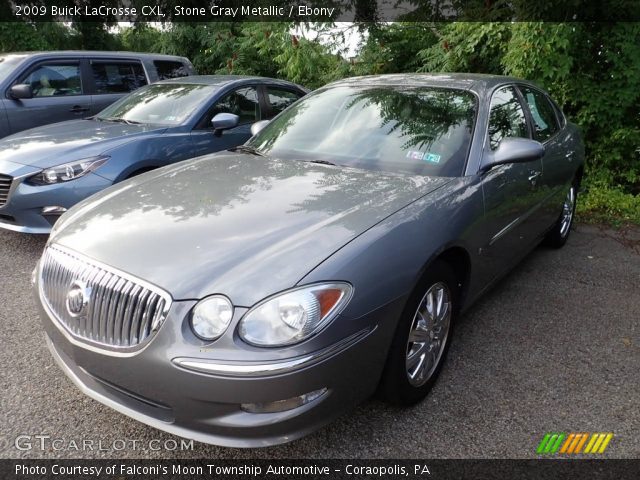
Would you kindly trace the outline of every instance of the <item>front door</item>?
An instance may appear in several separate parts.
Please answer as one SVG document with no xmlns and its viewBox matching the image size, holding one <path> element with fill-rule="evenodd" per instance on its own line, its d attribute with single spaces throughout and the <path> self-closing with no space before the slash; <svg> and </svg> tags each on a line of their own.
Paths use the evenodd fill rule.
<svg viewBox="0 0 640 480">
<path fill-rule="evenodd" d="M 482 183 L 485 203 L 485 225 L 486 243 L 483 250 L 490 271 L 496 276 L 513 264 L 514 259 L 521 256 L 528 251 L 539 236 L 539 206 L 541 199 L 540 183 L 542 172 L 542 159 L 529 162 L 508 164 L 495 167 L 484 174 Z M 493 95 L 491 102 L 489 124 L 485 147 L 485 155 L 497 149 L 503 139 L 509 137 L 530 138 L 531 132 L 518 94 L 514 87 L 508 86 L 497 90 Z"/>
<path fill-rule="evenodd" d="M 245 143 L 251 136 L 251 125 L 262 119 L 262 112 L 258 89 L 253 86 L 239 88 L 228 93 L 216 101 L 213 106 L 207 113 L 204 118 L 192 132 L 192 138 L 195 150 L 195 156 L 203 155 L 214 152 L 228 149 Z M 239 116 L 239 124 L 235 128 L 223 131 L 220 135 L 214 134 L 210 121 L 219 113 L 231 113 Z"/>
<path fill-rule="evenodd" d="M 91 102 L 91 96 L 84 93 L 79 60 L 64 60 L 43 62 L 31 67 L 18 79 L 17 84 L 30 84 L 33 91 L 33 98 L 17 100 L 9 98 L 4 102 L 7 116 L 11 131 L 13 133 L 47 124 L 86 117 L 90 114 Z"/>
</svg>

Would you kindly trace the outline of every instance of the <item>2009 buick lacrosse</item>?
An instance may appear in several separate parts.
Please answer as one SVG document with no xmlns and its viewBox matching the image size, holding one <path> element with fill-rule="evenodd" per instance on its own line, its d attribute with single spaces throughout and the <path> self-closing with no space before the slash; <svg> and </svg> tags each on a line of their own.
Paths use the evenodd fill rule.
<svg viewBox="0 0 640 480">
<path fill-rule="evenodd" d="M 528 82 L 513 78 L 473 75 L 405 75 L 356 78 L 333 83 L 293 104 L 269 123 L 254 124 L 255 136 L 242 147 L 169 166 L 115 185 L 69 210 L 55 226 L 33 277 L 49 348 L 63 370 L 83 392 L 125 414 L 160 429 L 205 442 L 231 446 L 259 446 L 287 442 L 312 431 L 377 391 L 389 401 L 406 405 L 420 401 L 433 386 L 443 364 L 458 315 L 543 239 L 557 248 L 565 243 L 570 231 L 583 162 L 583 146 L 578 132 L 547 94 Z"/>
</svg>

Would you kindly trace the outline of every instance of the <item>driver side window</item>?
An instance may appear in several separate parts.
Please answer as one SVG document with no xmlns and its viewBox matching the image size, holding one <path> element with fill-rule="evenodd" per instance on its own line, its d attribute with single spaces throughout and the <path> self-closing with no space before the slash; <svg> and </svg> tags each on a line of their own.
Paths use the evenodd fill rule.
<svg viewBox="0 0 640 480">
<path fill-rule="evenodd" d="M 254 87 L 244 87 L 231 92 L 216 102 L 208 118 L 208 122 L 207 127 L 210 126 L 211 119 L 219 113 L 231 113 L 239 116 L 239 125 L 256 122 L 261 119 L 261 113 L 257 89 Z"/>
<path fill-rule="evenodd" d="M 45 64 L 37 67 L 18 83 L 31 85 L 34 97 L 66 96 L 73 95 L 78 95 L 82 94 L 79 63 L 74 63 L 64 64 Z"/>
<path fill-rule="evenodd" d="M 493 96 L 490 107 L 489 124 L 488 132 L 490 147 L 493 150 L 497 149 L 501 141 L 505 138 L 510 137 L 529 138 L 525 114 L 513 87 L 506 87 L 496 91 Z"/>
</svg>

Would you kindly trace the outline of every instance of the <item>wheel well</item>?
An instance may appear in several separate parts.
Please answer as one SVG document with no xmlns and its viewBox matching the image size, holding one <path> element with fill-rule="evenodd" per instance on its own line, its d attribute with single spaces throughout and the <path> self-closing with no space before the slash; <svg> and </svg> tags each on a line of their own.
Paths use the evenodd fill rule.
<svg viewBox="0 0 640 480">
<path fill-rule="evenodd" d="M 463 305 L 466 296 L 471 266 L 470 257 L 466 250 L 460 247 L 451 247 L 439 254 L 434 260 L 439 260 L 443 261 L 449 265 L 453 271 L 459 283 L 458 282 L 460 297 L 460 305 Z"/>
<path fill-rule="evenodd" d="M 128 174 L 124 179 L 128 179 L 155 169 L 156 168 L 158 168 L 154 166 L 146 166 L 132 172 Z"/>
<path fill-rule="evenodd" d="M 582 166 L 580 166 L 575 175 L 575 180 L 577 183 L 578 187 L 580 187 L 584 173 L 584 167 Z"/>
</svg>

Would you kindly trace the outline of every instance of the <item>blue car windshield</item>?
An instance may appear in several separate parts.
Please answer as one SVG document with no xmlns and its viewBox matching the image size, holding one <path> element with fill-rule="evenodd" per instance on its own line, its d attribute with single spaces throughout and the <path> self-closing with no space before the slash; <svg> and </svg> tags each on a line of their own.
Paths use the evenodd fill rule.
<svg viewBox="0 0 640 480">
<path fill-rule="evenodd" d="M 153 84 L 135 91 L 106 108 L 96 116 L 97 120 L 172 126 L 179 125 L 189 118 L 214 92 L 215 87 L 210 85 L 163 83 L 159 84 Z"/>
<path fill-rule="evenodd" d="M 287 109 L 250 140 L 248 145 L 269 156 L 286 159 L 295 159 L 404 174 L 439 176 L 462 176 L 469 149 L 477 106 L 476 97 L 468 91 L 445 88 L 384 85 L 386 86 L 339 86 L 325 89 L 304 98 Z"/>
</svg>

